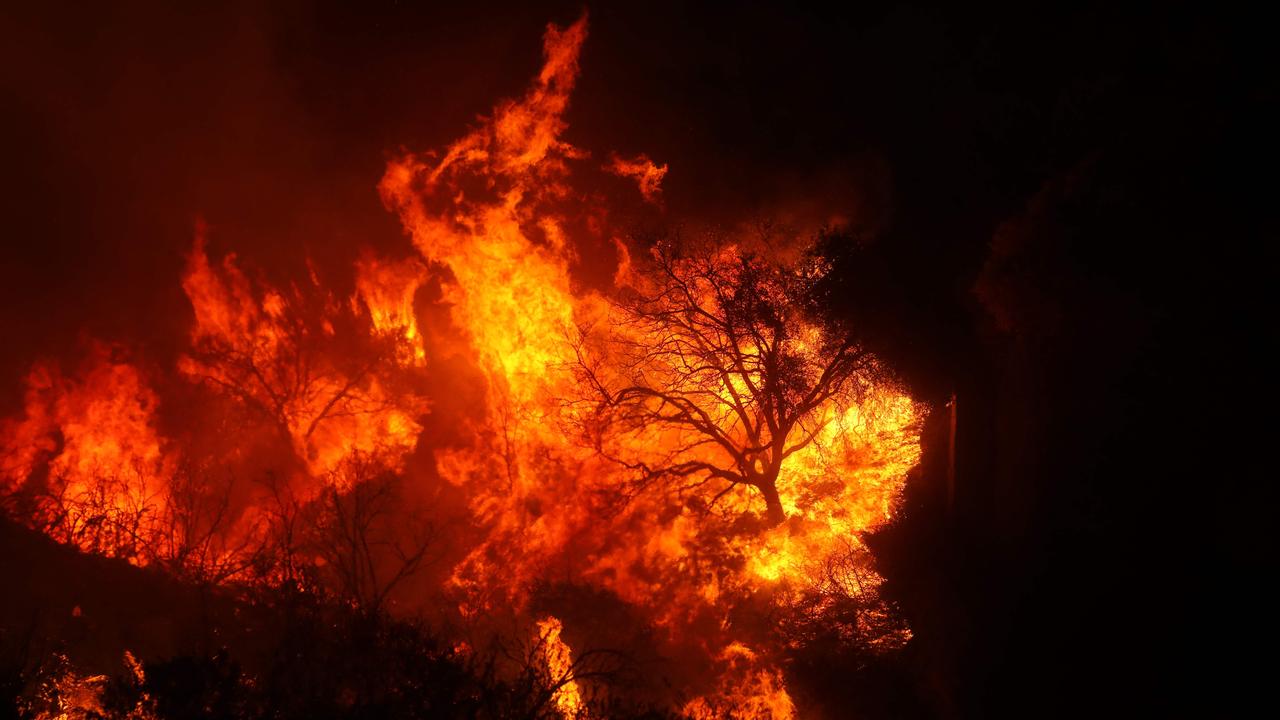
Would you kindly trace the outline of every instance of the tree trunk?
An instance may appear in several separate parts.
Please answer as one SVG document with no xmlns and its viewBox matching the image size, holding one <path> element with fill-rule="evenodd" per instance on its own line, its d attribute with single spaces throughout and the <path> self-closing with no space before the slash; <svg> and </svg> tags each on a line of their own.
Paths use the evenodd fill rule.
<svg viewBox="0 0 1280 720">
<path fill-rule="evenodd" d="M 758 486 L 762 493 L 766 501 L 767 511 L 766 518 L 770 527 L 774 527 L 785 521 L 786 517 L 776 486 L 776 482 L 772 480 L 766 480 Z"/>
</svg>

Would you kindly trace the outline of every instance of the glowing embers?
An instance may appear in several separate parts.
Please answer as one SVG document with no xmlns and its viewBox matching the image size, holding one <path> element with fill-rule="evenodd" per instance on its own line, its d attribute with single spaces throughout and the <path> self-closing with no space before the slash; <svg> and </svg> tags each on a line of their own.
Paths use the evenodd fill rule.
<svg viewBox="0 0 1280 720">
<path fill-rule="evenodd" d="M 130 672 L 123 683 L 116 681 L 117 688 L 105 674 L 88 675 L 80 672 L 62 652 L 55 652 L 37 667 L 22 694 L 17 697 L 14 709 L 20 716 L 37 720 L 86 720 L 90 718 L 126 718 L 130 720 L 156 720 L 160 717 L 156 709 L 156 704 L 144 687 L 146 679 L 142 666 L 127 649 L 123 654 L 123 663 Z M 104 700 L 112 695 L 112 690 L 117 697 L 113 699 L 120 705 L 120 696 L 133 695 L 132 707 L 112 708 Z"/>
</svg>

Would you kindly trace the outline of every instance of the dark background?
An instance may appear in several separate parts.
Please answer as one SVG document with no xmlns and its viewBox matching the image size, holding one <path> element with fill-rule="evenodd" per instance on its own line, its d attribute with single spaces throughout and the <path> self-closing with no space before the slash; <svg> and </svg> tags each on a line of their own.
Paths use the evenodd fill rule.
<svg viewBox="0 0 1280 720">
<path fill-rule="evenodd" d="M 851 315 L 924 400 L 940 404 L 955 392 L 958 422 L 955 497 L 945 497 L 945 434 L 934 421 L 926 462 L 900 525 L 877 540 L 884 572 L 916 631 L 915 690 L 936 714 L 967 716 L 1183 711 L 1200 702 L 1227 714 L 1263 672 L 1241 648 L 1260 644 L 1270 621 L 1253 586 L 1261 578 L 1274 496 L 1267 467 L 1270 390 L 1258 366 L 1275 322 L 1263 312 L 1272 286 L 1277 117 L 1275 67 L 1260 18 L 1082 3 L 1067 9 L 869 4 L 819 12 L 765 3 L 653 3 L 593 7 L 566 139 L 596 152 L 645 153 L 672 166 L 664 187 L 668 217 L 719 224 L 772 216 L 807 226 L 844 220 L 854 235 L 835 244 L 838 311 Z M 260 4 L 8 4 L 0 14 L 0 234 L 1 405 L 8 415 L 20 399 L 22 374 L 36 356 L 72 356 L 85 336 L 130 340 L 161 362 L 179 346 L 190 318 L 178 281 L 196 217 L 209 221 L 215 252 L 234 251 L 277 273 L 294 272 L 308 256 L 327 269 L 346 267 L 362 245 L 403 253 L 409 245 L 374 191 L 389 152 L 442 146 L 500 98 L 519 94 L 538 65 L 542 27 L 575 20 L 581 4 L 287 2 Z"/>
</svg>

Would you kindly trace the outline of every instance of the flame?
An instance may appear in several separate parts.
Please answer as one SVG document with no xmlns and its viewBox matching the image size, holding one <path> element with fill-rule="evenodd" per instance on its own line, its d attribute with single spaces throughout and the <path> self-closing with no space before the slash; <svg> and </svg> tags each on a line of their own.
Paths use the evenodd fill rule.
<svg viewBox="0 0 1280 720">
<path fill-rule="evenodd" d="M 545 66 L 524 98 L 499 104 L 492 116 L 440 154 L 407 155 L 391 162 L 380 186 L 385 204 L 397 212 L 423 259 L 450 270 L 443 291 L 454 323 L 462 331 L 488 381 L 488 425 L 478 429 L 474 446 L 436 454 L 441 475 L 471 492 L 474 515 L 488 528 L 485 540 L 456 568 L 452 581 L 466 592 L 465 611 L 480 614 L 501 601 L 519 600 L 512 578 L 536 579 L 572 545 L 588 560 L 581 577 L 605 586 L 632 603 L 649 607 L 657 623 L 673 629 L 716 607 L 723 598 L 750 591 L 758 584 L 814 583 L 824 558 L 861 533 L 889 520 L 907 472 L 918 461 L 918 409 L 908 397 L 887 388 L 868 388 L 866 403 L 845 409 L 827 408 L 821 437 L 787 463 L 779 482 L 790 523 L 747 540 L 728 553 L 742 558 L 744 571 L 709 566 L 699 560 L 716 529 L 685 507 L 674 513 L 659 499 L 639 498 L 609 527 L 604 527 L 591 493 L 619 484 L 618 470 L 566 440 L 565 427 L 577 419 L 562 400 L 574 393 L 570 367 L 576 358 L 568 338 L 576 326 L 611 323 L 607 302 L 600 295 L 575 288 L 566 199 L 578 198 L 571 184 L 573 164 L 586 154 L 561 139 L 569 95 L 578 74 L 577 56 L 586 33 L 585 17 L 564 31 L 551 26 L 545 36 Z M 628 161 L 614 155 L 606 170 L 635 180 L 646 199 L 655 201 L 666 169 L 643 156 Z M 653 430 L 627 440 L 635 447 L 670 447 L 681 439 Z M 619 249 L 618 284 L 638 281 L 625 244 L 611 238 Z M 753 681 L 762 692 L 785 694 L 778 673 L 763 668 Z M 734 492 L 728 502 L 742 510 L 754 501 L 748 493 Z M 871 571 L 861 576 L 872 591 L 879 578 Z M 721 251 L 731 257 L 738 251 L 730 245 Z"/>
<path fill-rule="evenodd" d="M 142 689 L 146 679 L 143 668 L 130 651 L 124 650 L 123 661 L 130 674 L 128 680 L 138 692 L 138 698 L 133 707 L 126 711 L 109 710 L 105 700 L 110 682 L 108 676 L 100 674 L 92 675 L 81 673 L 62 652 L 56 652 L 36 670 L 26 693 L 17 698 L 16 709 L 20 715 L 38 720 L 87 720 L 91 718 L 128 718 L 132 720 L 155 720 L 160 717 L 150 694 Z"/>
<path fill-rule="evenodd" d="M 753 553 L 747 568 L 760 579 L 775 582 L 795 575 L 812 578 L 821 575 L 820 563 L 839 549 L 841 543 L 882 525 L 892 518 L 909 470 L 917 465 L 921 453 L 916 429 L 921 419 L 918 408 L 910 398 L 885 389 L 876 389 L 860 404 L 841 411 L 829 407 L 830 415 L 816 441 L 792 457 L 781 475 L 782 502 L 793 522 L 788 526 L 769 529 Z"/>
<path fill-rule="evenodd" d="M 645 154 L 641 154 L 629 160 L 613 154 L 609 163 L 604 166 L 606 170 L 621 177 L 633 179 L 637 184 L 640 191 L 645 200 L 654 203 L 658 202 L 661 192 L 661 183 L 668 170 L 667 164 L 657 165 Z"/>
<path fill-rule="evenodd" d="M 860 538 L 893 518 L 909 471 L 919 462 L 922 407 L 891 385 L 864 380 L 848 398 L 822 403 L 809 422 L 812 438 L 779 463 L 775 490 L 785 521 L 768 527 L 745 521 L 759 514 L 762 495 L 750 486 L 629 493 L 634 474 L 618 457 L 642 462 L 672 452 L 715 467 L 727 461 L 723 451 L 693 442 L 687 433 L 654 423 L 584 443 L 594 417 L 578 402 L 583 381 L 574 368 L 591 352 L 603 376 L 625 374 L 616 345 L 653 348 L 660 334 L 619 317 L 614 297 L 653 289 L 652 269 L 611 223 L 604 196 L 581 188 L 584 168 L 634 180 L 642 198 L 657 205 L 667 168 L 642 155 L 589 165 L 589 154 L 562 138 L 588 20 L 584 17 L 566 28 L 547 26 L 543 67 L 524 96 L 500 103 L 470 131 L 438 152 L 407 153 L 390 161 L 377 189 L 412 241 L 413 255 L 401 258 L 363 255 L 353 268 L 355 295 L 341 298 L 326 288 L 314 267 L 303 281 L 281 286 L 250 275 L 234 254 L 211 260 L 201 226 L 181 282 L 194 314 L 188 345 L 177 366 L 178 377 L 252 418 L 233 427 L 260 443 L 282 445 L 295 463 L 285 468 L 293 485 L 327 486 L 328 498 L 353 489 L 343 470 L 370 456 L 411 483 L 421 479 L 407 460 L 420 446 L 428 403 L 417 388 L 451 360 L 467 365 L 484 384 L 479 407 L 451 418 L 459 439 L 424 445 L 435 470 L 463 499 L 476 539 L 465 539 L 444 591 L 465 618 L 481 618 L 507 608 L 531 614 L 530 589 L 555 578 L 604 589 L 640 611 L 671 647 L 695 648 L 716 674 L 710 690 L 682 705 L 690 717 L 792 718 L 796 712 L 769 637 L 739 635 L 733 616 L 739 606 L 795 607 L 816 594 L 816 614 L 842 596 L 875 598 L 881 581 Z M 96 346 L 79 372 L 66 377 L 50 364 L 37 365 L 28 378 L 24 417 L 0 425 L 5 451 L 0 486 L 7 492 L 46 478 L 53 495 L 67 499 L 67 528 L 53 533 L 90 551 L 109 552 L 81 532 L 76 502 L 106 504 L 141 530 L 173 513 L 167 499 L 178 467 L 195 451 L 158 433 L 159 382 L 105 346 Z M 557 710 L 568 718 L 587 711 L 560 619 L 540 613 L 536 626 Z M 797 358 L 820 359 L 827 332 L 802 317 L 787 318 Z M 585 282 L 580 253 L 586 247 L 616 250 L 612 288 Z M 900 645 L 909 636 L 872 609 L 859 616 L 868 634 Z M 248 497 L 235 533 L 270 524 L 272 515 L 260 494 Z M 702 390 L 726 404 L 759 379 L 746 372 Z M 421 322 L 427 284 L 441 289 L 436 309 L 448 312 L 448 328 Z M 712 261 L 736 268 L 750 255 L 743 241 L 718 244 Z M 747 446 L 743 426 L 726 416 L 719 431 Z M 652 361 L 643 371 L 659 381 L 682 369 Z M 710 307 L 717 303 L 713 282 L 689 290 Z M 430 514 L 433 508 L 405 505 L 401 518 Z"/>
<path fill-rule="evenodd" d="M 725 647 L 717 661 L 726 667 L 720 674 L 720 684 L 714 694 L 695 698 L 684 705 L 681 712 L 694 720 L 717 720 L 723 718 L 738 720 L 790 720 L 795 717 L 795 706 L 784 685 L 779 670 L 760 666 L 758 655 L 745 645 L 735 642 Z"/>
<path fill-rule="evenodd" d="M 546 667 L 550 684 L 553 689 L 552 702 L 564 718 L 579 718 L 586 717 L 585 706 L 578 683 L 574 678 L 572 654 L 571 650 L 561 637 L 563 626 L 560 620 L 552 615 L 536 622 L 541 646 L 542 659 Z"/>
<path fill-rule="evenodd" d="M 390 163 L 379 189 L 386 204 L 397 211 L 425 260 L 446 266 L 452 275 L 443 300 L 451 305 L 453 321 L 466 330 L 491 381 L 519 407 L 527 410 L 540 393 L 550 390 L 546 369 L 569 359 L 560 337 L 573 321 L 575 300 L 570 288 L 565 231 L 560 218 L 539 212 L 541 203 L 567 194 L 565 161 L 583 154 L 558 138 L 566 126 L 561 118 L 578 75 L 578 53 L 587 33 L 585 17 L 564 31 L 549 26 L 545 40 L 545 64 L 533 87 L 520 102 L 503 102 L 488 121 L 448 148 L 437 163 L 428 155 L 406 156 Z M 473 179 L 482 179 L 479 192 L 471 189 Z M 531 236 L 535 228 L 545 239 L 539 243 Z"/>
<path fill-rule="evenodd" d="M 403 338 L 408 351 L 406 359 L 417 365 L 424 365 L 426 355 L 414 308 L 414 296 L 426 277 L 426 268 L 413 258 L 400 262 L 387 262 L 367 257 L 357 264 L 357 290 L 363 302 L 369 310 L 374 327 L 378 332 L 396 334 Z"/>
<path fill-rule="evenodd" d="M 340 364 L 328 353 L 338 342 L 334 323 L 342 313 L 341 303 L 318 286 L 313 272 L 310 295 L 297 288 L 288 295 L 262 282 L 257 290 L 229 254 L 217 269 L 208 260 L 202 231 L 191 254 L 183 285 L 196 315 L 191 340 L 196 352 L 183 357 L 178 367 L 183 374 L 239 399 L 270 417 L 279 425 L 316 476 L 330 474 L 351 454 L 383 453 L 397 462 L 415 447 L 421 427 L 414 418 L 414 411 L 389 392 L 375 368 L 381 358 L 374 352 Z M 420 358 L 419 337 L 411 313 L 404 310 L 417 286 L 405 279 L 405 267 L 369 265 L 362 266 L 360 294 L 367 299 L 375 331 L 394 334 L 409 343 L 411 358 Z"/>
<path fill-rule="evenodd" d="M 5 479 L 10 491 L 37 476 L 42 466 L 48 475 L 41 497 L 41 517 L 55 537 L 86 549 L 138 560 L 138 543 L 146 543 L 163 517 L 166 503 L 163 491 L 177 459 L 157 436 L 154 417 L 159 399 L 137 367 L 123 360 L 108 345 L 94 343 L 76 376 L 67 377 L 53 364 L 38 364 L 28 376 L 24 419 L 6 421 L 4 429 Z"/>
</svg>

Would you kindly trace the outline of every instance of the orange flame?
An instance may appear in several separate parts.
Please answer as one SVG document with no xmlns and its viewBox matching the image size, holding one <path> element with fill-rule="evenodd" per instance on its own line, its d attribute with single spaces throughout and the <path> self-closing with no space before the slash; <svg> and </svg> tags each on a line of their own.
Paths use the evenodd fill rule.
<svg viewBox="0 0 1280 720">
<path fill-rule="evenodd" d="M 748 486 L 674 494 L 644 491 L 609 505 L 631 479 L 616 457 L 644 458 L 682 448 L 693 459 L 713 465 L 724 460 L 677 431 L 655 425 L 601 439 L 598 448 L 579 440 L 591 418 L 570 400 L 580 392 L 578 341 L 598 342 L 591 328 L 606 328 L 637 348 L 652 347 L 656 337 L 620 321 L 607 293 L 644 291 L 651 280 L 612 227 L 600 196 L 576 188 L 573 174 L 589 155 L 561 138 L 587 27 L 586 17 L 566 28 L 546 28 L 543 67 L 523 97 L 499 103 L 490 116 L 440 153 L 407 154 L 390 162 L 378 188 L 386 207 L 398 214 L 418 256 L 400 259 L 365 256 L 355 266 L 355 295 L 339 299 L 311 272 L 307 281 L 283 288 L 249 277 L 232 254 L 212 262 L 201 227 L 181 283 L 195 313 L 188 350 L 177 365 L 180 375 L 254 415 L 298 461 L 290 473 L 340 486 L 340 471 L 354 457 L 376 456 L 409 480 L 427 406 L 413 384 L 434 372 L 437 326 L 419 323 L 419 289 L 438 281 L 457 341 L 450 351 L 467 359 L 484 383 L 483 407 L 458 423 L 463 440 L 430 451 L 439 475 L 463 497 L 481 539 L 463 548 L 447 587 L 468 617 L 506 606 L 528 613 L 528 588 L 552 576 L 605 589 L 644 613 L 669 641 L 697 646 L 718 675 L 713 690 L 683 705 L 692 717 L 792 718 L 796 712 L 776 663 L 755 638 L 736 637 L 731 615 L 739 600 L 765 598 L 781 607 L 814 586 L 837 594 L 874 596 L 880 582 L 859 537 L 892 519 L 908 472 L 919 461 L 921 407 L 889 385 L 859 385 L 856 402 L 828 402 L 815 409 L 813 438 L 782 461 L 775 486 L 787 522 L 765 528 L 740 521 L 757 511 L 762 498 Z M 47 472 L 50 489 L 74 500 L 104 502 L 144 524 L 166 516 L 166 490 L 183 455 L 156 432 L 159 397 L 142 371 L 101 346 L 76 376 L 66 377 L 42 364 L 29 375 L 24 418 L 3 422 L 2 488 L 9 491 Z M 586 712 L 559 618 L 536 621 L 557 709 L 568 718 Z M 657 204 L 667 169 L 643 155 L 627 160 L 613 154 L 603 170 L 635 181 L 643 198 Z M 614 288 L 585 289 L 578 253 L 588 242 L 618 250 Z M 798 352 L 814 355 L 822 345 L 824 330 L 797 318 L 793 329 Z M 711 390 L 722 400 L 748 389 L 740 377 Z M 74 509 L 61 538 L 101 551 L 77 534 Z M 745 254 L 737 244 L 721 244 L 718 259 L 731 264 Z M 832 574 L 831 557 L 854 554 L 849 572 Z M 602 372 L 620 373 L 617 356 L 601 349 Z M 249 507 L 246 524 L 270 517 L 264 508 Z M 645 370 L 657 378 L 673 369 L 650 365 Z"/>
<path fill-rule="evenodd" d="M 106 345 L 94 344 L 76 377 L 66 377 L 53 365 L 40 364 L 29 374 L 25 419 L 6 421 L 4 428 L 5 480 L 11 490 L 35 475 L 42 464 L 47 470 L 44 510 L 52 535 L 86 549 L 137 559 L 138 543 L 146 543 L 165 512 L 164 490 L 176 460 L 156 434 L 154 415 L 159 400 L 136 366 L 123 361 Z"/>
<path fill-rule="evenodd" d="M 238 398 L 271 417 L 289 437 L 296 452 L 318 477 L 332 472 L 351 453 L 385 453 L 396 462 L 415 447 L 420 429 L 411 410 L 392 396 L 375 370 L 380 357 L 370 353 L 340 365 L 329 352 L 338 341 L 334 324 L 343 309 L 335 297 L 315 287 L 309 297 L 297 288 L 289 295 L 265 284 L 257 291 L 230 254 L 216 270 L 206 257 L 204 237 L 199 234 L 182 283 L 196 314 L 191 338 L 197 351 L 181 359 L 179 368 L 185 375 Z M 400 334 L 410 345 L 413 360 L 420 358 L 416 325 L 404 307 L 416 286 L 404 276 L 410 263 L 398 268 L 372 266 L 362 275 L 361 292 L 370 302 L 375 330 Z M 372 283 L 375 271 L 382 284 Z"/>
<path fill-rule="evenodd" d="M 425 364 L 425 352 L 414 306 L 414 296 L 426 277 L 426 268 L 414 259 L 398 262 L 381 262 L 371 257 L 357 263 L 357 291 L 370 313 L 374 328 L 379 332 L 397 334 L 403 338 L 409 351 L 407 359 L 418 365 Z"/>
<path fill-rule="evenodd" d="M 642 195 L 647 201 L 655 203 L 659 200 L 661 192 L 661 183 L 668 170 L 667 164 L 657 165 L 645 154 L 641 154 L 630 160 L 625 159 L 615 154 L 604 168 L 608 171 L 621 177 L 630 178 L 637 182 L 638 187 Z"/>
<path fill-rule="evenodd" d="M 489 425 L 478 430 L 475 446 L 436 454 L 442 476 L 471 491 L 475 516 L 488 526 L 487 538 L 455 569 L 454 582 L 469 593 L 468 607 L 475 613 L 517 590 L 512 578 L 538 578 L 552 561 L 576 544 L 586 561 L 580 577 L 607 586 L 632 603 L 650 606 L 658 622 L 672 628 L 715 607 L 725 595 L 746 592 L 760 584 L 813 582 L 826 556 L 890 519 L 907 472 L 918 461 L 918 410 L 910 399 L 887 388 L 868 388 L 866 403 L 843 410 L 830 406 L 818 440 L 789 460 L 780 479 L 784 506 L 792 521 L 746 541 L 740 549 L 744 570 L 698 566 L 699 547 L 706 544 L 704 521 L 686 507 L 673 514 L 658 500 L 640 498 L 606 530 L 590 498 L 594 490 L 618 485 L 618 470 L 566 440 L 565 426 L 575 419 L 562 400 L 573 392 L 568 366 L 575 360 L 568 338 L 575 327 L 610 322 L 606 300 L 592 292 L 576 291 L 570 275 L 575 258 L 562 201 L 574 197 L 569 168 L 585 154 L 559 138 L 566 128 L 562 116 L 578 73 L 577 56 L 586 33 L 585 18 L 564 31 L 550 26 L 545 39 L 546 65 L 522 100 L 500 103 L 491 117 L 440 155 L 408 155 L 390 163 L 380 187 L 385 203 L 398 212 L 422 257 L 451 271 L 443 292 L 454 322 L 466 335 L 489 382 Z M 643 156 L 629 161 L 614 156 L 606 170 L 635 179 L 646 199 L 655 200 L 666 169 Z M 635 280 L 625 245 L 620 244 L 618 282 Z M 655 431 L 631 441 L 659 448 L 676 440 Z M 686 586 L 656 592 L 655 579 L 684 575 Z M 746 492 L 734 492 L 727 500 L 744 509 L 754 501 Z M 781 689 L 781 676 L 763 671 L 769 682 Z M 862 578 L 873 585 L 879 578 L 870 572 Z"/>
<path fill-rule="evenodd" d="M 546 666 L 550 683 L 553 689 L 552 701 L 564 718 L 586 718 L 585 707 L 577 681 L 574 677 L 572 654 L 571 650 L 561 637 L 563 626 L 560 620 L 552 615 L 537 622 L 543 661 Z"/>
<path fill-rule="evenodd" d="M 681 711 L 694 720 L 717 720 L 723 718 L 738 720 L 790 720 L 795 717 L 794 703 L 784 687 L 781 675 L 776 669 L 761 668 L 757 654 L 745 645 L 734 641 L 722 651 L 718 659 L 725 667 L 720 676 L 720 684 L 715 694 L 696 698 L 685 704 Z"/>
</svg>

